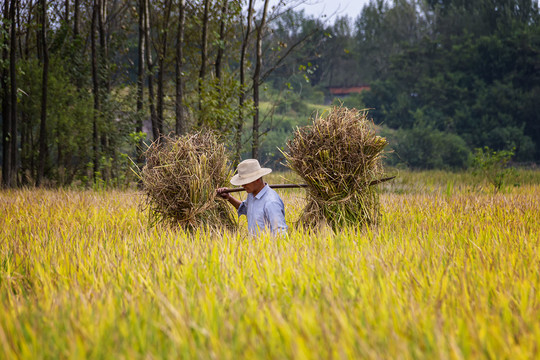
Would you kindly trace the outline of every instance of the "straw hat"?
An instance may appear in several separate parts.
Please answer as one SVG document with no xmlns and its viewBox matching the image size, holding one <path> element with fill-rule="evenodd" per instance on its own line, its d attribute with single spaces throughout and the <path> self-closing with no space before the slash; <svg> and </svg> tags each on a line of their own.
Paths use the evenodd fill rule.
<svg viewBox="0 0 540 360">
<path fill-rule="evenodd" d="M 268 168 L 261 168 L 261 167 L 257 159 L 247 159 L 238 164 L 237 170 L 237 174 L 231 178 L 230 182 L 232 185 L 239 186 L 247 184 L 259 179 L 259 178 L 272 172 L 272 169 Z"/>
</svg>

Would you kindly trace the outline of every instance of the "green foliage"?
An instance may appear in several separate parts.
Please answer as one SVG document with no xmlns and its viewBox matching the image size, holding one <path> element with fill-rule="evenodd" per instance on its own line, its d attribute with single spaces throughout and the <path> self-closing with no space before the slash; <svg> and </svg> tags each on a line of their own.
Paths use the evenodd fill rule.
<svg viewBox="0 0 540 360">
<path fill-rule="evenodd" d="M 49 144 L 48 150 L 49 156 L 46 170 L 49 178 L 61 185 L 69 184 L 75 179 L 86 175 L 86 169 L 84 165 L 91 156 L 92 122 L 92 100 L 85 92 L 79 92 L 71 81 L 63 67 L 62 60 L 52 56 L 49 74 L 48 89 L 47 124 Z M 36 60 L 20 61 L 22 73 L 19 78 L 19 85 L 22 95 L 20 103 L 20 110 L 23 115 L 22 125 L 28 137 L 30 132 L 39 133 L 41 110 L 41 64 Z M 26 144 L 21 153 L 21 160 L 23 164 L 23 169 L 30 169 L 30 163 L 37 160 L 37 138 L 33 140 Z M 32 174 L 24 174 L 31 178 Z M 52 166 L 53 161 L 58 166 Z"/>
<path fill-rule="evenodd" d="M 204 82 L 202 88 L 202 108 L 197 116 L 203 119 L 203 126 L 207 129 L 212 129 L 220 132 L 225 135 L 231 134 L 234 130 L 239 115 L 238 100 L 241 90 L 240 82 L 235 78 L 233 73 L 226 71 L 220 83 L 218 79 L 209 80 Z M 245 117 L 249 117 L 254 110 L 252 101 L 248 100 L 244 103 L 243 112 Z"/>
<path fill-rule="evenodd" d="M 393 130 L 386 127 L 382 129 L 381 134 L 389 139 L 389 147 L 394 151 L 387 156 L 387 164 L 394 166 L 403 165 L 415 169 L 451 169 L 456 170 L 465 168 L 468 164 L 470 151 L 465 142 L 459 135 L 455 134 L 447 133 L 425 126 L 416 126 L 411 129 L 403 129 Z"/>
<path fill-rule="evenodd" d="M 354 93 L 338 100 L 337 101 L 341 102 L 343 105 L 349 108 L 363 109 L 366 108 L 366 107 L 363 101 L 361 94 Z M 335 104 L 336 100 L 334 100 Z"/>
<path fill-rule="evenodd" d="M 502 187 L 516 177 L 516 170 L 512 167 L 508 167 L 508 164 L 514 155 L 514 150 L 507 150 L 495 151 L 487 147 L 475 149 L 475 153 L 472 159 L 472 164 L 473 174 L 481 177 L 482 180 L 486 181 L 494 186 L 495 191 L 500 191 Z"/>
<path fill-rule="evenodd" d="M 538 161 L 540 157 L 540 114 L 538 102 L 531 99 L 540 95 L 540 79 L 534 60 L 540 49 L 540 14 L 536 5 L 530 3 L 510 6 L 504 1 L 453 2 L 432 2 L 430 11 L 435 20 L 424 37 L 404 39 L 385 55 L 374 57 L 373 61 L 386 65 L 371 84 L 372 91 L 363 93 L 362 99 L 366 106 L 375 109 L 372 113 L 376 122 L 397 129 L 402 128 L 411 129 L 418 124 L 426 124 L 440 131 L 458 134 L 472 148 L 487 146 L 497 150 L 507 150 L 516 148 L 516 161 Z M 383 48 L 392 37 L 388 29 L 386 33 L 379 26 L 390 19 L 392 13 L 400 12 L 405 20 L 409 14 L 400 2 L 396 2 L 393 7 L 376 7 L 374 3 L 366 9 L 358 23 L 360 27 L 359 38 L 361 46 L 374 46 L 379 43 L 378 49 Z M 415 15 L 421 24 L 423 17 L 420 12 Z M 368 31 L 367 23 L 373 27 L 373 31 Z"/>
<path fill-rule="evenodd" d="M 371 90 L 339 100 L 346 107 L 369 108 L 375 122 L 393 130 L 395 152 L 387 161 L 393 164 L 406 164 L 414 168 L 464 168 L 471 149 L 487 146 L 497 151 L 515 149 L 514 160 L 520 162 L 540 162 L 540 76 L 537 56 L 540 52 L 540 14 L 537 2 L 500 0 L 450 1 L 398 1 L 376 0 L 366 5 L 356 20 L 343 15 L 328 22 L 299 11 L 286 11 L 272 20 L 264 40 L 264 67 L 261 100 L 273 103 L 261 113 L 261 160 L 273 164 L 281 162 L 277 148 L 282 148 L 295 126 L 307 122 L 317 103 L 322 111 L 327 86 L 356 86 L 367 83 Z M 108 2 L 106 20 L 106 39 L 98 39 L 98 77 L 101 99 L 99 115 L 93 113 L 89 16 L 80 18 L 79 36 L 74 36 L 72 24 L 53 6 L 49 7 L 48 47 L 51 59 L 49 81 L 47 178 L 51 184 L 87 183 L 93 176 L 92 162 L 97 158 L 104 183 L 110 184 L 123 173 L 122 154 L 133 157 L 140 142 L 131 136 L 144 120 L 147 129 L 150 101 L 145 87 L 142 110 L 136 111 L 137 88 L 138 9 L 121 2 Z M 239 55 L 242 37 L 242 1 L 228 2 L 229 10 L 225 20 L 225 39 L 220 39 L 221 2 L 211 1 L 209 18 L 207 71 L 202 83 L 202 99 L 199 95 L 202 8 L 198 6 L 187 6 L 183 54 L 184 105 L 188 128 L 197 127 L 198 119 L 204 128 L 220 131 L 229 146 L 234 147 L 234 133 L 239 117 L 243 122 L 243 145 L 250 143 L 253 103 L 249 100 L 254 57 L 253 44 L 248 45 L 246 64 L 246 101 L 243 109 L 239 109 Z M 20 158 L 23 180 L 35 177 L 38 151 L 41 87 L 40 45 L 37 40 L 39 20 L 31 13 L 21 10 L 17 31 L 17 74 L 21 147 Z M 146 68 L 146 76 L 153 76 L 156 85 L 159 56 L 164 55 L 164 133 L 173 132 L 175 119 L 174 76 L 177 45 L 178 4 L 172 1 L 171 14 L 167 12 L 167 1 L 150 2 L 151 29 L 150 33 L 153 68 Z M 221 80 L 217 79 L 213 65 L 218 48 L 224 50 Z M 0 28 L 0 52 L 9 48 L 7 26 Z M 94 114 L 97 118 L 98 141 L 94 141 L 92 125 Z M 82 14 L 89 14 L 92 4 L 81 4 Z M 165 32 L 169 37 L 166 53 L 162 54 Z M 9 60 L 2 57 L 0 67 L 6 69 Z"/>
</svg>

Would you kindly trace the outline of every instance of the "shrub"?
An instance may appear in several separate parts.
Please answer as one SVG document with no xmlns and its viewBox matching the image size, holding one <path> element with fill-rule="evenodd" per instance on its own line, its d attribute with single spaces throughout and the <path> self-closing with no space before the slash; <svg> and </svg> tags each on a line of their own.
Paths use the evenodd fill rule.
<svg viewBox="0 0 540 360">
<path fill-rule="evenodd" d="M 443 132 L 427 127 L 416 126 L 411 129 L 403 129 L 393 130 L 385 128 L 382 132 L 384 136 L 388 137 L 392 146 L 393 153 L 388 156 L 387 160 L 389 165 L 395 166 L 404 163 L 408 167 L 416 169 L 462 169 L 467 167 L 471 153 L 464 140 L 457 134 Z"/>
<path fill-rule="evenodd" d="M 510 179 L 515 177 L 516 175 L 515 169 L 507 166 L 514 154 L 513 150 L 509 151 L 507 150 L 495 151 L 487 147 L 482 148 L 478 148 L 475 150 L 475 154 L 472 160 L 473 175 L 482 176 L 482 179 L 487 181 L 493 185 L 496 191 L 499 191 L 504 184 Z"/>
</svg>

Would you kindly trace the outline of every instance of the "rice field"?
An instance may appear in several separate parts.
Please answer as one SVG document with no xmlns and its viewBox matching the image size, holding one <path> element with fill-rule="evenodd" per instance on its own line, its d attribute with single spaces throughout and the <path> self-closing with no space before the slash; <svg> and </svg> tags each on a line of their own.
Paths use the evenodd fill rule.
<svg viewBox="0 0 540 360">
<path fill-rule="evenodd" d="M 391 359 L 525 359 L 540 358 L 540 172 L 521 172 L 521 185 L 495 193 L 487 186 L 477 184 L 466 174 L 452 174 L 441 172 L 401 173 L 395 182 L 383 185 L 381 197 L 382 218 L 377 228 L 361 229 L 347 227 L 335 232 L 325 227 L 311 233 L 294 227 L 304 203 L 302 190 L 282 190 L 291 231 L 287 237 L 248 238 L 244 219 L 238 232 L 224 232 L 209 225 L 192 233 L 160 226 L 148 228 L 148 215 L 140 211 L 137 191 L 29 190 L 0 191 L 0 358 L 5 359 L 172 359 L 176 358 L 199 359 L 329 359 L 340 358 Z"/>
</svg>

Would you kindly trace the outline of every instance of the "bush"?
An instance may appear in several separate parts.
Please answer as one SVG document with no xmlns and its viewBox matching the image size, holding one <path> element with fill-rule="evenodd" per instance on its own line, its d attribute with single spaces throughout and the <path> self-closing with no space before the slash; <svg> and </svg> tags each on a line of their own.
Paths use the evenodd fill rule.
<svg viewBox="0 0 540 360">
<path fill-rule="evenodd" d="M 388 138 L 391 148 L 395 151 L 387 156 L 387 164 L 394 166 L 404 164 L 408 167 L 416 169 L 453 169 L 451 170 L 463 169 L 467 167 L 471 153 L 464 140 L 458 134 L 446 133 L 426 127 L 417 126 L 411 129 L 401 129 L 397 130 L 383 129 L 381 133 Z"/>
<path fill-rule="evenodd" d="M 495 191 L 499 191 L 504 184 L 510 179 L 515 177 L 516 174 L 515 169 L 507 166 L 514 155 L 514 151 L 503 150 L 499 151 L 495 151 L 488 147 L 478 148 L 475 151 L 475 155 L 472 161 L 473 174 L 479 176 L 484 180 L 494 185 Z"/>
<path fill-rule="evenodd" d="M 534 160 L 535 148 L 535 144 L 529 136 L 524 135 L 524 130 L 525 129 L 511 126 L 506 127 L 497 127 L 486 133 L 482 139 L 482 143 L 490 149 L 512 151 L 514 154 L 516 162 L 517 161 L 525 162 Z"/>
</svg>

